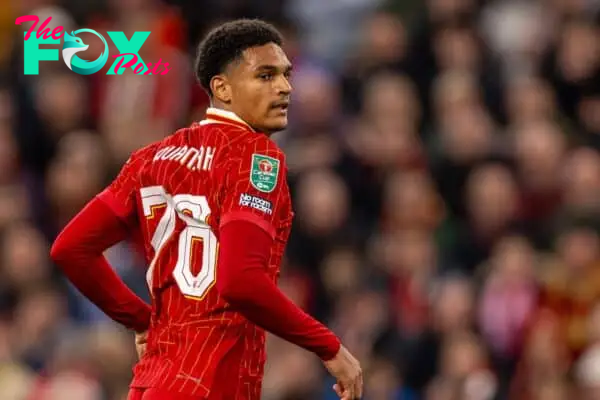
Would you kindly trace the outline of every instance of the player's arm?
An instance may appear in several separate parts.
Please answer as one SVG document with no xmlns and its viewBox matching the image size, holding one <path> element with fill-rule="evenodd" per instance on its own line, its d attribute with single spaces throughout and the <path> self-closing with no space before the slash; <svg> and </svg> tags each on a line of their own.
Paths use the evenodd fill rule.
<svg viewBox="0 0 600 400">
<path fill-rule="evenodd" d="M 126 286 L 103 256 L 103 252 L 128 236 L 127 220 L 131 220 L 135 215 L 133 196 L 133 185 L 130 177 L 132 166 L 129 162 L 113 183 L 103 192 L 90 201 L 67 225 L 55 240 L 51 250 L 51 257 L 77 289 L 111 318 L 130 329 L 140 333 L 148 329 L 150 318 L 150 307 Z"/>
<path fill-rule="evenodd" d="M 288 341 L 315 353 L 323 360 L 332 359 L 340 350 L 340 342 L 336 336 L 322 324 L 304 312 L 283 294 L 269 276 L 267 270 L 270 252 L 275 236 L 275 213 L 278 202 L 283 201 L 281 190 L 284 185 L 283 158 L 281 152 L 274 151 L 260 152 L 258 156 L 252 154 L 244 155 L 236 166 L 235 162 L 225 182 L 227 197 L 224 206 L 219 234 L 220 244 L 217 285 L 220 295 L 238 311 L 255 324 Z M 257 164 L 266 154 L 266 159 L 277 172 L 275 177 L 268 175 L 265 182 L 260 183 L 260 172 L 256 172 Z M 271 188 L 272 184 L 271 179 L 275 179 L 275 186 Z"/>
<path fill-rule="evenodd" d="M 315 353 L 324 361 L 331 359 L 336 355 L 340 347 L 340 341 L 330 330 L 303 311 L 290 300 L 286 296 L 269 277 L 266 270 L 269 254 L 273 239 L 267 232 L 252 222 L 237 220 L 228 223 L 222 227 L 220 234 L 220 245 L 217 287 L 222 297 L 233 306 L 249 320 L 268 331 L 288 341 Z"/>
</svg>

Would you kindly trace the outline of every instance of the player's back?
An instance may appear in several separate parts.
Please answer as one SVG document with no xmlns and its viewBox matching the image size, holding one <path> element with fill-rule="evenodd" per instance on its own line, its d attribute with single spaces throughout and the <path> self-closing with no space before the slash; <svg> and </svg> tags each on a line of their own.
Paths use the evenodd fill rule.
<svg viewBox="0 0 600 400">
<path fill-rule="evenodd" d="M 160 387 L 213 399 L 224 398 L 258 398 L 264 362 L 264 332 L 233 310 L 219 295 L 215 287 L 218 274 L 218 233 L 224 218 L 235 218 L 239 214 L 273 230 L 274 243 L 268 266 L 271 276 L 276 279 L 292 216 L 281 150 L 265 135 L 254 132 L 233 117 L 208 114 L 209 119 L 177 132 L 171 136 L 142 150 L 137 156 L 145 161 L 140 162 L 138 207 L 140 224 L 145 239 L 148 264 L 147 281 L 152 294 L 153 312 L 146 354 L 135 369 L 134 387 Z M 214 387 L 215 379 L 233 379 L 226 389 L 232 392 L 220 393 L 224 386 Z"/>
</svg>

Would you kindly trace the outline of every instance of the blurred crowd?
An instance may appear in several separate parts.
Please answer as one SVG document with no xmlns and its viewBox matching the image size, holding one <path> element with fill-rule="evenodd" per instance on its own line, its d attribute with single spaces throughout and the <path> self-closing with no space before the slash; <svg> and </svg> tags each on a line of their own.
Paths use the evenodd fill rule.
<svg viewBox="0 0 600 400">
<path fill-rule="evenodd" d="M 124 400 L 135 357 L 132 334 L 115 325 L 65 281 L 48 259 L 49 245 L 68 220 L 115 176 L 132 151 L 202 117 L 209 100 L 194 81 L 192 62 L 198 40 L 214 24 L 234 17 L 262 17 L 277 24 L 286 37 L 285 48 L 295 65 L 290 128 L 274 137 L 287 154 L 296 217 L 279 285 L 295 302 L 329 325 L 361 360 L 365 369 L 366 400 L 537 400 L 600 399 L 600 2 L 593 0 L 287 0 L 96 0 L 92 1 L 18 0 L 1 5 L 0 21 L 0 400 Z M 76 75 L 61 62 L 41 62 L 39 75 L 23 75 L 23 26 L 14 26 L 15 17 L 29 14 L 54 17 L 48 27 L 89 28 L 99 31 L 152 31 L 139 54 L 147 61 L 168 60 L 171 70 L 167 75 L 139 76 Z M 335 399 L 332 384 L 315 356 L 271 336 L 264 386 L 264 400 Z M 147 299 L 142 257 L 137 246 L 125 241 L 106 252 L 109 261 L 136 292 Z M 81 57 L 95 60 L 99 51 L 93 44 Z"/>
</svg>

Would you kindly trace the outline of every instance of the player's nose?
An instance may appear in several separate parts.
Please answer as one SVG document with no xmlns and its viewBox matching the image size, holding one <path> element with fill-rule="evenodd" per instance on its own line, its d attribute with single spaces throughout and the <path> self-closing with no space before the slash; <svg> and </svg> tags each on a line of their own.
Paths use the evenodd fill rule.
<svg viewBox="0 0 600 400">
<path fill-rule="evenodd" d="M 277 81 L 279 81 L 277 86 L 278 94 L 281 95 L 289 95 L 292 91 L 293 89 L 291 84 L 288 78 L 284 76 L 283 76 Z"/>
</svg>

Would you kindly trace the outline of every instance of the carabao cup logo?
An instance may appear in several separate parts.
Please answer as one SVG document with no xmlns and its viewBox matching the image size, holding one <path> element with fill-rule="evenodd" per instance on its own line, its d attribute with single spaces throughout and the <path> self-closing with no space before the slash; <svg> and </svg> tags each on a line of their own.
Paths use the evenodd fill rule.
<svg viewBox="0 0 600 400">
<path fill-rule="evenodd" d="M 69 34 L 65 31 L 64 38 L 64 42 L 62 50 L 63 59 L 67 66 L 73 71 L 82 75 L 89 75 L 97 72 L 105 66 L 109 53 L 108 45 L 104 37 L 95 31 L 90 29 L 80 29 Z M 78 33 L 87 33 L 85 32 L 94 34 L 101 39 L 104 45 L 104 49 L 99 58 L 93 61 L 87 61 L 80 58 L 76 55 L 76 53 L 87 50 L 90 46 L 83 43 L 82 39 L 76 36 Z"/>
</svg>

